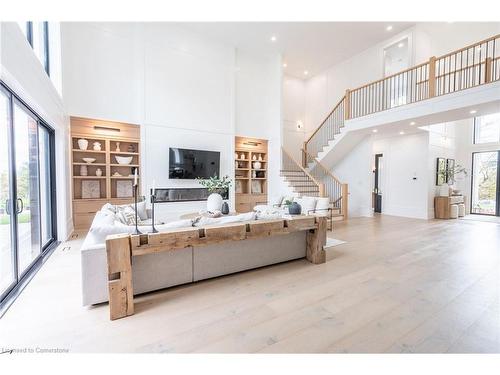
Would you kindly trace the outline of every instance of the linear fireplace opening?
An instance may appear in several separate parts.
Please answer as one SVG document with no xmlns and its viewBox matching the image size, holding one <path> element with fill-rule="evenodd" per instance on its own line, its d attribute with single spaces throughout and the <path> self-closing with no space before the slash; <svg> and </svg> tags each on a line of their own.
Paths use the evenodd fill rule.
<svg viewBox="0 0 500 375">
<path fill-rule="evenodd" d="M 206 200 L 210 194 L 207 188 L 155 188 L 156 202 L 159 203 L 172 202 L 195 201 L 202 201 Z M 222 195 L 224 199 L 228 199 L 228 193 Z"/>
</svg>

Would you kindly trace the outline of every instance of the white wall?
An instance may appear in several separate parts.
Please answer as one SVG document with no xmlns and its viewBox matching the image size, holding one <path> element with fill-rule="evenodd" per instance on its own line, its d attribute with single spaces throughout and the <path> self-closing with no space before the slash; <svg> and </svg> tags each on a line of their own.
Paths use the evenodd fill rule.
<svg viewBox="0 0 500 375">
<path fill-rule="evenodd" d="M 283 78 L 283 146 L 298 162 L 302 157 L 300 151 L 306 138 L 305 117 L 305 81 L 291 76 L 285 75 Z M 302 124 L 302 129 L 298 128 L 297 124 Z"/>
<path fill-rule="evenodd" d="M 429 140 L 427 132 L 409 135 L 384 138 L 376 138 L 373 143 L 373 159 L 375 154 L 383 154 L 383 170 L 382 213 L 389 215 L 428 219 L 429 167 L 429 154 L 428 150 Z"/>
<path fill-rule="evenodd" d="M 19 27 L 17 23 L 3 22 L 0 25 L 0 78 L 24 101 L 55 130 L 56 176 L 57 200 L 57 212 L 58 234 L 59 240 L 65 240 L 72 230 L 72 226 L 69 179 L 69 150 L 68 146 L 69 134 L 69 122 L 65 115 L 61 97 L 28 43 L 25 36 Z"/>
<path fill-rule="evenodd" d="M 372 165 L 372 136 L 367 136 L 343 159 L 333 168 L 332 172 L 341 182 L 348 183 L 349 196 L 348 199 L 348 217 L 371 216 L 373 213 L 371 206 L 371 194 L 373 187 L 372 178 L 373 180 Z"/>
<path fill-rule="evenodd" d="M 69 115 L 106 119 L 133 123 L 141 125 L 142 165 L 142 189 L 147 191 L 155 179 L 157 187 L 195 187 L 200 185 L 195 181 L 168 180 L 168 147 L 188 147 L 221 152 L 221 174 L 234 175 L 234 136 L 239 135 L 269 139 L 269 176 L 279 176 L 279 147 L 281 143 L 281 61 L 279 55 L 263 58 L 246 54 L 231 46 L 210 40 L 172 24 L 157 23 L 62 23 L 63 65 L 63 90 L 65 104 Z M 204 201 L 160 205 L 159 212 L 165 214 L 199 210 L 205 207 Z M 278 180 L 270 179 L 268 185 L 269 194 L 280 188 Z"/>
</svg>

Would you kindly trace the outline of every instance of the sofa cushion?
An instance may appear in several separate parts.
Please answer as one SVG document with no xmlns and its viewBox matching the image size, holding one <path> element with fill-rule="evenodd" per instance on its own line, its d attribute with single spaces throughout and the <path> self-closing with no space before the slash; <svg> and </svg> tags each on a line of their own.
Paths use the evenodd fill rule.
<svg viewBox="0 0 500 375">
<path fill-rule="evenodd" d="M 128 207 L 132 208 L 132 210 L 135 210 L 135 203 L 120 205 L 113 205 L 109 203 L 106 203 L 101 210 L 109 210 L 119 215 Z M 142 201 L 137 203 L 137 211 L 138 217 L 142 220 L 147 220 L 148 218 L 146 201 L 144 200 Z M 120 217 L 120 221 L 122 221 L 124 217 Z"/>
<path fill-rule="evenodd" d="M 330 200 L 328 197 L 319 197 L 321 198 L 317 198 L 316 205 L 314 213 L 318 216 L 329 216 Z"/>
<path fill-rule="evenodd" d="M 126 233 L 131 233 L 135 230 L 135 226 L 128 226 L 123 224 L 115 219 L 115 215 L 107 210 L 98 211 L 92 223 L 91 227 L 82 247 L 83 248 L 98 244 L 104 244 L 105 240 L 108 235 Z"/>
</svg>

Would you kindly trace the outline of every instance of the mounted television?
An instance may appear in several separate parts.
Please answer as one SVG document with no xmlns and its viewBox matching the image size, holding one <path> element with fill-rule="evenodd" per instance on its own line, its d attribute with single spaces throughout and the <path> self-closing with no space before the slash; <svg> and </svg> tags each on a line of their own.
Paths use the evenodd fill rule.
<svg viewBox="0 0 500 375">
<path fill-rule="evenodd" d="M 220 167 L 220 152 L 174 148 L 169 148 L 169 179 L 186 179 L 207 178 L 215 176 L 219 177 Z"/>
</svg>

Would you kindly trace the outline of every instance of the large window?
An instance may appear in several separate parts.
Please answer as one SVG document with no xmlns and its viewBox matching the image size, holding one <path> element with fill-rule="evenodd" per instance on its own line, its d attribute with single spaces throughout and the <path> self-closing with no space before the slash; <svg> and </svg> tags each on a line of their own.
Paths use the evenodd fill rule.
<svg viewBox="0 0 500 375">
<path fill-rule="evenodd" d="M 0 82 L 0 309 L 9 298 L 40 265 L 42 260 L 56 240 L 55 223 L 55 202 L 53 130 L 39 117 Z"/>
<path fill-rule="evenodd" d="M 31 21 L 27 22 L 18 22 L 29 43 L 32 47 L 36 55 L 42 64 L 46 72 L 50 77 L 50 69 L 49 46 L 49 26 L 47 21 L 39 22 L 34 22 Z"/>
<path fill-rule="evenodd" d="M 500 143 L 500 113 L 494 113 L 496 114 L 487 115 L 474 118 L 474 144 L 491 143 Z"/>
<path fill-rule="evenodd" d="M 500 215 L 500 199 L 499 201 L 500 190 L 499 179 L 500 175 L 499 171 L 500 167 L 500 151 L 489 151 L 473 153 L 472 193 L 471 206 L 471 212 L 475 214 L 494 215 Z"/>
</svg>

